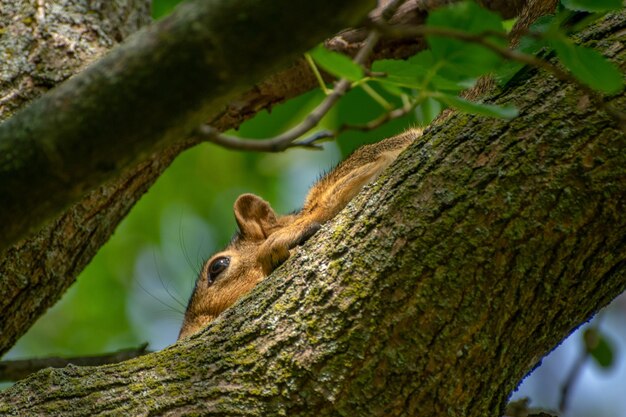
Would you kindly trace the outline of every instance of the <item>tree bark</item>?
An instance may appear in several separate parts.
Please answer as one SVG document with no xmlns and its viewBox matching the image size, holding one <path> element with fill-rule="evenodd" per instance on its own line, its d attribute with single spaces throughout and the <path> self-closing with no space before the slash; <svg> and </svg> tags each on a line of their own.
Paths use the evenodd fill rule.
<svg viewBox="0 0 626 417">
<path fill-rule="evenodd" d="M 0 413 L 8 415 L 126 413 L 149 415 L 177 415 L 190 412 L 206 415 L 373 415 L 388 416 L 431 415 L 470 416 L 498 415 L 515 385 L 549 351 L 572 330 L 626 288 L 626 139 L 622 130 L 575 88 L 537 71 L 491 101 L 517 104 L 521 116 L 510 122 L 457 114 L 431 129 L 401 156 L 395 165 L 276 272 L 200 334 L 160 352 L 113 366 L 42 371 L 0 394 Z M 626 12 L 608 16 L 583 37 L 625 69 Z M 606 99 L 615 108 L 625 108 L 625 92 Z"/>
<path fill-rule="evenodd" d="M 0 26 L 4 29 L 0 40 L 0 55 L 20 58 L 3 61 L 0 71 L 0 119 L 7 118 L 19 107 L 43 94 L 56 84 L 63 81 L 106 52 L 111 46 L 150 21 L 149 0 L 137 0 L 110 2 L 96 2 L 84 0 L 72 0 L 37 2 L 27 0 L 1 1 Z M 30 239 L 20 242 L 0 255 L 0 355 L 6 352 L 43 312 L 57 301 L 103 243 L 108 239 L 114 227 L 147 188 L 136 175 L 121 179 L 118 185 L 110 184 L 90 195 Z M 139 167 L 139 172 L 149 171 L 144 167 Z M 114 199 L 125 194 L 126 198 Z"/>
<path fill-rule="evenodd" d="M 76 73 L 78 69 L 102 55 L 117 43 L 146 24 L 150 22 L 150 0 L 118 0 L 114 2 L 100 2 L 81 0 L 37 0 L 0 0 L 0 26 L 2 33 L 0 40 L 0 54 L 3 58 L 0 68 L 0 120 L 6 119 L 18 109 Z"/>
</svg>

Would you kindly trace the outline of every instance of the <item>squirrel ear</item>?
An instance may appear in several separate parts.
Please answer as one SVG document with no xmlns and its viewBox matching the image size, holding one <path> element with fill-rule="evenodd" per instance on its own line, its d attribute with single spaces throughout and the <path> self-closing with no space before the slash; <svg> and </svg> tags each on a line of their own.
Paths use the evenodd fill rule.
<svg viewBox="0 0 626 417">
<path fill-rule="evenodd" d="M 239 196 L 234 205 L 234 214 L 241 233 L 245 239 L 262 240 L 267 238 L 271 233 L 272 229 L 277 226 L 277 218 L 275 213 L 268 202 L 253 194 L 244 194 Z"/>
</svg>

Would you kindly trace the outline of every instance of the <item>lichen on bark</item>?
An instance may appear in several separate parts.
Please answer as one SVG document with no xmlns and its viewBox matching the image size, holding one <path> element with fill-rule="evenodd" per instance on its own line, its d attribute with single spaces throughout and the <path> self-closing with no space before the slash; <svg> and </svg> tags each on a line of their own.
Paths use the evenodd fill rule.
<svg viewBox="0 0 626 417">
<path fill-rule="evenodd" d="M 93 61 L 142 26 L 150 22 L 150 0 L 89 1 L 79 0 L 32 1 L 28 0 L 2 0 L 0 4 L 0 62 L 0 121 L 8 118 L 19 108 L 77 72 L 80 68 Z"/>
</svg>

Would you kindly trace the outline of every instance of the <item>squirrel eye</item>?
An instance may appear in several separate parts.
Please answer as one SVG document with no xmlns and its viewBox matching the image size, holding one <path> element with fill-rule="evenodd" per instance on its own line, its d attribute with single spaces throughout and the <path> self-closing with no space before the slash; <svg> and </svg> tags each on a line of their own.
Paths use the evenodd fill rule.
<svg viewBox="0 0 626 417">
<path fill-rule="evenodd" d="M 209 283 L 214 282 L 218 275 L 226 269 L 229 265 L 230 261 L 230 257 L 221 257 L 214 259 L 211 263 L 208 268 L 208 277 Z"/>
</svg>

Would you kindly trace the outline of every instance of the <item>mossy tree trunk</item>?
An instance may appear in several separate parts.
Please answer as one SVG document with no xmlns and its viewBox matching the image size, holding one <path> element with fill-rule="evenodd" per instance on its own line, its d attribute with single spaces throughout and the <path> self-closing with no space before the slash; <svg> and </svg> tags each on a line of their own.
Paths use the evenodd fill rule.
<svg viewBox="0 0 626 417">
<path fill-rule="evenodd" d="M 511 123 L 458 114 L 435 126 L 405 152 L 391 169 L 356 199 L 282 267 L 197 336 L 162 351 L 124 363 L 98 368 L 70 368 L 42 371 L 0 394 L 1 414 L 114 414 L 175 415 L 194 412 L 206 415 L 276 415 L 303 416 L 368 415 L 391 416 L 428 415 L 472 416 L 499 415 L 510 391 L 529 370 L 564 337 L 626 288 L 626 139 L 622 130 L 574 86 L 564 84 L 545 74 L 536 72 L 491 100 L 517 104 L 521 115 Z M 625 69 L 626 12 L 609 16 L 585 36 Z M 605 101 L 616 109 L 625 109 L 626 97 L 623 92 Z"/>
</svg>

